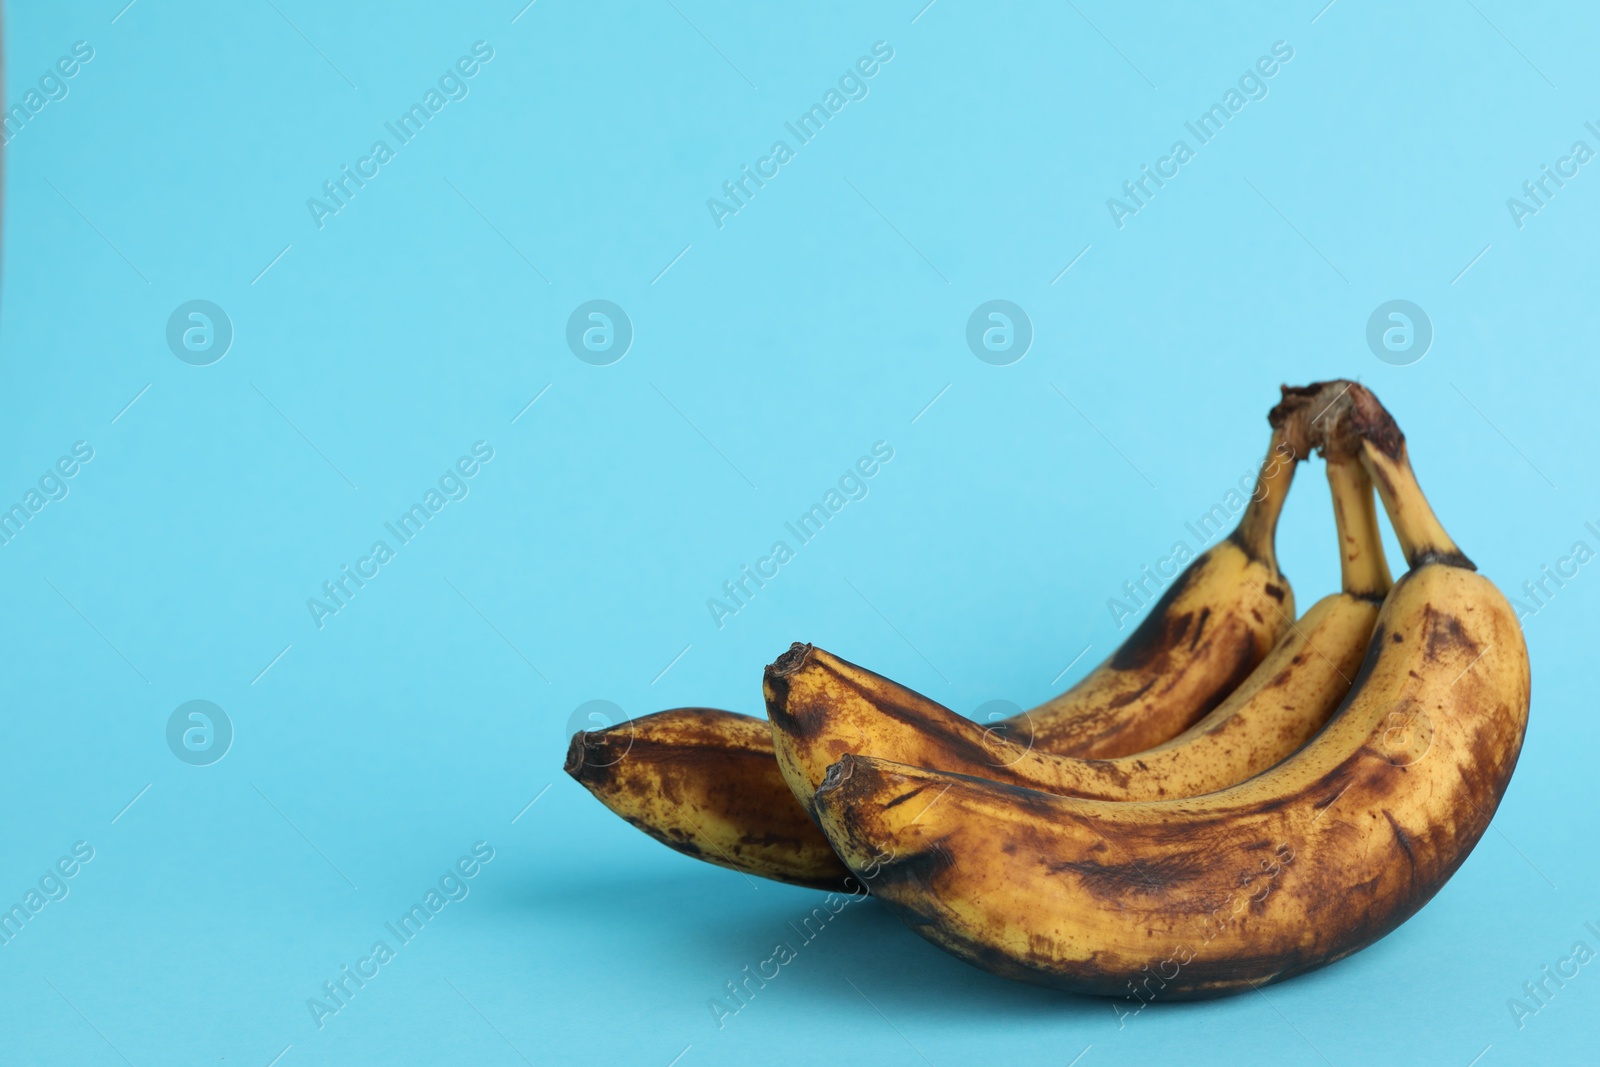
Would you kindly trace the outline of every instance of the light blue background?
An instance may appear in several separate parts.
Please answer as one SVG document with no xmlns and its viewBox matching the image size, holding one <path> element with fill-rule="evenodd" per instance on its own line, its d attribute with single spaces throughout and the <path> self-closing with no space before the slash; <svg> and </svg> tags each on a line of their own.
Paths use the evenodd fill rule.
<svg viewBox="0 0 1600 1067">
<path fill-rule="evenodd" d="M 1519 1031 L 1506 1004 L 1600 920 L 1592 647 L 1600 581 L 1593 563 L 1526 623 L 1536 694 L 1523 761 L 1491 832 L 1439 898 L 1394 935 L 1346 962 L 1253 996 L 1149 1010 L 1120 1029 L 1109 1004 L 1006 983 L 942 955 L 870 903 L 851 907 L 721 1031 L 706 1005 L 820 899 L 680 858 L 624 825 L 560 772 L 568 717 L 586 700 L 611 699 L 631 714 L 693 703 L 759 712 L 759 669 L 796 639 L 815 641 L 969 712 L 990 699 L 1032 705 L 1080 676 L 1122 637 L 1104 603 L 1260 458 L 1278 384 L 1349 375 L 1373 387 L 1406 427 L 1424 485 L 1461 546 L 1508 592 L 1566 553 L 1600 512 L 1593 458 L 1600 171 L 1590 164 L 1519 231 L 1505 202 L 1600 120 L 1594 16 L 1580 5 L 1308 3 L 987 6 L 962 1 L 768 6 L 685 1 L 428 4 L 30 2 L 6 6 L 5 103 L 11 107 L 79 39 L 95 57 L 7 146 L 0 343 L 0 499 L 8 506 L 79 439 L 95 456 L 0 554 L 4 626 L 0 900 L 9 905 L 79 839 L 96 857 L 0 954 L 4 1062 L 64 1064 L 676 1063 L 1133 1063 L 1544 1063 L 1591 1054 L 1600 1030 L 1600 963 L 1588 966 Z M 879 439 L 896 450 L 869 488 L 719 631 L 705 604 Z M 470 887 L 319 1031 L 305 1004 L 478 840 L 496 850 Z M 719 231 L 704 205 L 880 39 L 895 50 L 869 87 Z M 480 39 L 495 58 L 320 231 L 304 204 Z M 1121 231 L 1104 205 L 1280 39 L 1295 58 Z M 480 439 L 495 459 L 320 631 L 305 604 Z M 1329 506 L 1315 465 L 1290 498 L 1279 547 L 1303 608 L 1337 585 Z M 1421 304 L 1436 329 L 1431 351 L 1410 367 L 1381 363 L 1363 339 L 1371 310 L 1396 297 Z M 637 333 L 626 359 L 595 368 L 566 349 L 568 313 L 595 297 L 623 305 Z M 995 368 L 966 349 L 966 316 L 995 297 L 1026 308 L 1037 335 L 1021 362 Z M 166 748 L 167 716 L 191 698 L 219 703 L 237 732 L 225 759 L 196 769 Z M 233 349 L 209 368 L 179 362 L 163 340 L 172 309 L 200 297 L 227 309 Z"/>
</svg>

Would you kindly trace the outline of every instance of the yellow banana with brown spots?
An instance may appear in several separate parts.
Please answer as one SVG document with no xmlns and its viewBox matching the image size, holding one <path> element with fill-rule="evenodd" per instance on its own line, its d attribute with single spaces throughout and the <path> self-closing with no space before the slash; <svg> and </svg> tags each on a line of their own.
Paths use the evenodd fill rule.
<svg viewBox="0 0 1600 1067">
<path fill-rule="evenodd" d="M 1001 976 L 1144 1003 L 1243 991 L 1336 961 L 1388 934 L 1431 899 L 1484 835 L 1517 762 L 1527 721 L 1531 680 L 1521 628 L 1508 602 L 1453 544 L 1415 483 L 1402 434 L 1373 396 L 1359 385 L 1336 382 L 1285 396 L 1297 418 L 1328 401 L 1329 426 L 1300 428 L 1331 453 L 1358 454 L 1373 477 L 1411 568 L 1386 598 L 1361 672 L 1333 721 L 1295 756 L 1242 784 L 1196 798 L 1126 803 L 1078 799 L 864 757 L 845 756 L 814 796 L 819 822 L 848 867 L 874 871 L 873 892 L 933 943 Z"/>
<path fill-rule="evenodd" d="M 764 719 L 708 708 L 681 708 L 650 714 L 597 731 L 576 733 L 569 747 L 565 770 L 618 816 L 672 849 L 720 866 L 792 884 L 822 888 L 840 887 L 849 874 L 815 824 L 793 800 L 773 757 L 770 727 Z"/>
</svg>

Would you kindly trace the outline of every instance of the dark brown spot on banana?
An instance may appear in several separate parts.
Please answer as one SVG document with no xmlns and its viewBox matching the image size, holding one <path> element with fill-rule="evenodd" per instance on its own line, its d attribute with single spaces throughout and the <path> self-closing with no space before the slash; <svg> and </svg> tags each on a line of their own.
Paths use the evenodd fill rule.
<svg viewBox="0 0 1600 1067">
<path fill-rule="evenodd" d="M 1189 643 L 1189 647 L 1192 652 L 1199 644 L 1212 610 L 1207 606 L 1201 610 L 1194 633 Z M 1269 584 L 1268 589 L 1273 589 Z"/>
<path fill-rule="evenodd" d="M 1168 853 L 1145 857 L 1143 861 L 1131 860 L 1124 863 L 1097 863 L 1079 860 L 1045 865 L 1051 873 L 1073 873 L 1088 891 L 1097 896 L 1114 900 L 1124 900 L 1133 895 L 1154 897 L 1164 900 L 1168 894 L 1206 873 L 1208 866 L 1204 858 L 1193 852 L 1175 850 Z"/>
<path fill-rule="evenodd" d="M 1111 709 L 1121 708 L 1144 697 L 1159 679 L 1152 677 L 1137 689 L 1120 694 L 1107 703 L 1107 707 Z"/>
<path fill-rule="evenodd" d="M 1411 881 L 1415 882 L 1417 870 L 1417 859 L 1410 838 L 1391 812 L 1385 807 L 1383 814 L 1390 825 L 1396 842 L 1404 853 L 1406 857 Z"/>
<path fill-rule="evenodd" d="M 1430 604 L 1425 611 L 1425 619 L 1428 624 L 1428 636 L 1424 650 L 1426 661 L 1435 661 L 1448 652 L 1458 651 L 1469 658 L 1475 657 L 1479 650 L 1478 644 L 1469 637 L 1458 618 L 1437 613 Z"/>
<path fill-rule="evenodd" d="M 884 805 L 885 809 L 889 809 L 897 806 L 909 800 L 925 791 L 926 786 L 920 786 L 907 793 L 901 795 L 888 802 Z M 830 768 L 829 773 L 833 773 L 832 768 Z"/>
<path fill-rule="evenodd" d="M 1200 580 L 1206 567 L 1192 564 L 1181 572 L 1134 631 L 1111 658 L 1110 667 L 1120 671 L 1137 670 L 1151 665 L 1169 649 L 1178 646 L 1192 621 L 1187 613 L 1174 619 L 1170 614 L 1172 607 L 1188 588 Z"/>
</svg>

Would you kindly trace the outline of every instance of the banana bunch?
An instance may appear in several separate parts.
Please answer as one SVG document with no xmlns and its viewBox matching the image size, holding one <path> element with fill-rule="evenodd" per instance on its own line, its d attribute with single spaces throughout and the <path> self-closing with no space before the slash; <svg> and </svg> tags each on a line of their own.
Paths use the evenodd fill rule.
<svg viewBox="0 0 1600 1067">
<path fill-rule="evenodd" d="M 621 817 L 678 851 L 753 875 L 824 889 L 863 884 L 927 940 L 992 973 L 1082 993 L 1149 999 L 1215 996 L 1280 980 L 1344 957 L 1389 933 L 1433 897 L 1486 830 L 1519 756 L 1531 693 L 1526 649 L 1512 608 L 1449 539 L 1418 486 L 1400 429 L 1368 389 L 1339 380 L 1283 390 L 1256 490 L 1234 533 L 1190 563 L 1124 645 L 1069 691 L 1011 720 L 982 726 L 897 683 L 808 644 L 795 644 L 764 671 L 767 720 L 711 709 L 671 709 L 572 738 L 565 769 Z M 1274 531 L 1297 466 L 1315 452 L 1324 457 L 1340 552 L 1341 588 L 1295 619 L 1292 590 L 1277 568 Z M 1392 582 L 1380 542 L 1374 488 L 1405 555 L 1408 571 Z"/>
</svg>

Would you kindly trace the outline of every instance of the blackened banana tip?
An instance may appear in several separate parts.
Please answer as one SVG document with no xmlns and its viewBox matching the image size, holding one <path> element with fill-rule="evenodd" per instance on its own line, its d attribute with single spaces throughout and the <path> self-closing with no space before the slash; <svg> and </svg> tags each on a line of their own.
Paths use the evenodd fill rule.
<svg viewBox="0 0 1600 1067">
<path fill-rule="evenodd" d="M 795 642 L 766 668 L 767 677 L 783 677 L 793 673 L 805 665 L 815 647 L 809 643 Z"/>
<path fill-rule="evenodd" d="M 832 764 L 827 768 L 823 781 L 816 791 L 817 794 L 833 791 L 850 779 L 853 773 L 855 762 L 853 757 L 849 754 L 845 754 L 838 762 Z"/>
<path fill-rule="evenodd" d="M 585 755 L 588 744 L 589 735 L 585 730 L 575 733 L 569 744 L 563 767 L 564 771 L 579 782 L 583 781 L 583 772 L 585 765 Z"/>
</svg>

